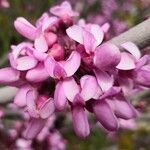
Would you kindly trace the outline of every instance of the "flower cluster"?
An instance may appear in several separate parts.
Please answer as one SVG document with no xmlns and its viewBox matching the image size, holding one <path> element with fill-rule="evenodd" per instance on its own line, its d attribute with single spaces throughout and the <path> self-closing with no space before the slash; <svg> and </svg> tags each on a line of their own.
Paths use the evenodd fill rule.
<svg viewBox="0 0 150 150">
<path fill-rule="evenodd" d="M 77 12 L 73 11 L 69 2 L 65 1 L 60 5 L 52 7 L 48 13 L 44 13 L 36 22 L 34 26 L 24 18 L 22 17 L 17 18 L 14 23 L 15 29 L 28 40 L 17 45 L 12 45 L 9 55 L 10 67 L 0 69 L 0 83 L 3 84 L 18 87 L 19 89 L 14 99 L 14 103 L 29 113 L 31 119 L 24 136 L 30 139 L 37 135 L 45 125 L 50 116 L 55 112 L 59 111 L 70 110 L 72 114 L 72 120 L 74 129 L 77 136 L 84 138 L 90 134 L 90 126 L 87 118 L 88 113 L 93 113 L 96 118 L 107 131 L 116 131 L 120 127 L 119 120 L 122 119 L 126 120 L 134 118 L 137 116 L 137 112 L 127 97 L 133 90 L 149 88 L 150 86 L 150 63 L 148 55 L 141 57 L 141 53 L 135 44 L 131 42 L 128 42 L 121 44 L 123 51 L 120 51 L 118 47 L 110 43 L 104 43 L 105 35 L 108 30 L 108 23 L 101 26 L 95 24 L 87 23 L 83 20 L 76 21 L 72 18 L 80 15 Z"/>
</svg>

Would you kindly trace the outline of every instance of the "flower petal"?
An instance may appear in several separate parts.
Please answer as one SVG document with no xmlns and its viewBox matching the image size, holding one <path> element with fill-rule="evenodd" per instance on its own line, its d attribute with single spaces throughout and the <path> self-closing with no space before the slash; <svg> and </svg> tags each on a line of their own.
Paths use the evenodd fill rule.
<svg viewBox="0 0 150 150">
<path fill-rule="evenodd" d="M 49 75 L 54 78 L 54 70 L 56 63 L 57 62 L 53 59 L 55 58 L 53 58 L 49 56 L 48 56 L 44 62 L 45 67 Z"/>
<path fill-rule="evenodd" d="M 69 2 L 67 1 L 65 1 L 60 5 L 55 6 L 50 9 L 50 12 L 55 15 L 60 17 L 67 16 L 73 17 L 74 16 L 78 16 L 79 15 L 78 12 L 73 11 Z"/>
<path fill-rule="evenodd" d="M 108 90 L 113 86 L 114 80 L 113 76 L 111 76 L 107 73 L 97 69 L 96 68 L 95 73 L 96 77 L 99 85 L 102 90 L 103 92 L 104 90 L 104 92 Z"/>
<path fill-rule="evenodd" d="M 107 33 L 110 28 L 110 24 L 109 23 L 105 23 L 101 26 L 101 30 L 102 29 L 104 33 Z"/>
<path fill-rule="evenodd" d="M 121 88 L 119 87 L 113 87 L 115 86 L 112 87 L 101 96 L 100 95 L 100 99 L 104 99 L 110 97 L 117 95 L 121 90 Z"/>
<path fill-rule="evenodd" d="M 45 80 L 49 77 L 49 75 L 45 68 L 43 64 L 42 63 L 40 64 L 34 68 L 28 71 L 26 75 L 26 79 L 31 82 L 41 82 Z"/>
<path fill-rule="evenodd" d="M 20 72 L 10 67 L 8 67 L 0 69 L 0 83 L 3 84 L 7 84 L 15 82 L 19 80 Z"/>
<path fill-rule="evenodd" d="M 64 69 L 61 65 L 60 63 L 56 63 L 54 70 L 54 76 L 58 79 L 65 78 L 67 75 Z"/>
<path fill-rule="evenodd" d="M 122 89 L 122 90 L 124 94 L 129 96 L 131 94 L 131 90 L 133 90 L 134 86 L 134 81 L 131 79 L 127 77 L 125 78 L 119 78 L 118 81 L 119 84 Z"/>
<path fill-rule="evenodd" d="M 136 64 L 136 70 L 140 69 L 141 68 L 145 65 L 149 63 L 150 59 L 150 55 L 145 55 L 139 59 Z"/>
<path fill-rule="evenodd" d="M 55 109 L 54 102 L 52 98 L 48 98 L 50 99 L 46 100 L 40 108 L 39 110 L 39 114 L 41 118 L 45 119 L 49 117 L 54 113 Z"/>
<path fill-rule="evenodd" d="M 35 39 L 34 45 L 35 49 L 42 52 L 46 52 L 48 50 L 48 46 L 45 38 L 43 35 L 40 35 L 39 37 Z"/>
<path fill-rule="evenodd" d="M 42 129 L 44 126 L 46 122 L 46 120 L 38 118 L 39 119 L 33 118 L 32 118 L 29 123 L 26 130 L 24 132 L 24 137 L 28 139 L 32 139 L 36 137 Z"/>
<path fill-rule="evenodd" d="M 80 90 L 80 89 L 75 80 L 71 77 L 72 78 L 66 78 L 63 82 L 63 89 L 66 96 L 68 100 L 70 100 L 72 103 L 74 99 L 77 93 L 78 94 Z"/>
<path fill-rule="evenodd" d="M 135 69 L 136 65 L 135 67 L 135 60 L 133 56 L 132 55 L 125 52 L 122 52 L 121 55 L 121 59 L 120 63 L 116 66 L 117 69 L 124 70 L 130 70 Z"/>
<path fill-rule="evenodd" d="M 137 72 L 135 80 L 137 83 L 143 86 L 150 88 L 150 70 L 146 70 L 142 69 L 138 71 Z"/>
<path fill-rule="evenodd" d="M 34 68 L 37 64 L 38 62 L 34 57 L 30 56 L 25 56 L 17 59 L 17 64 L 16 69 L 22 71 L 28 70 Z"/>
<path fill-rule="evenodd" d="M 95 101 L 95 103 L 93 105 L 93 110 L 95 115 L 97 119 L 103 126 L 105 128 L 110 131 L 114 131 L 118 129 L 118 122 L 116 117 L 111 109 L 105 100 L 98 100 L 100 101 Z"/>
<path fill-rule="evenodd" d="M 136 117 L 137 115 L 135 108 L 131 105 L 129 101 L 122 97 L 119 98 L 118 96 L 115 100 L 112 100 L 114 104 L 114 111 L 116 116 L 117 114 L 117 117 L 124 119 L 131 119 Z"/>
<path fill-rule="evenodd" d="M 46 17 L 42 23 L 42 29 L 43 33 L 44 31 L 49 29 L 50 28 L 54 25 L 58 23 L 57 22 L 60 20 L 56 17 L 49 17 L 48 15 L 47 19 Z"/>
<path fill-rule="evenodd" d="M 122 47 L 133 55 L 137 60 L 140 59 L 141 55 L 141 53 L 139 49 L 134 43 L 130 42 L 126 42 L 126 43 L 121 44 Z"/>
<path fill-rule="evenodd" d="M 79 43 L 81 44 L 85 43 L 83 41 L 83 28 L 79 26 L 75 25 L 74 25 L 70 27 L 66 30 L 67 35 L 70 37 L 70 38 Z"/>
<path fill-rule="evenodd" d="M 22 107 L 26 106 L 27 102 L 25 101 L 27 100 L 26 97 L 27 93 L 31 88 L 31 86 L 27 85 L 23 86 L 18 90 L 18 91 L 14 99 L 14 103 L 20 107 Z"/>
<path fill-rule="evenodd" d="M 73 51 L 70 56 L 66 61 L 64 64 L 64 69 L 68 77 L 72 76 L 78 69 L 80 65 L 81 61 L 81 57 L 79 53 L 75 51 Z"/>
<path fill-rule="evenodd" d="M 59 81 L 61 82 L 57 83 L 55 90 L 54 97 L 54 102 L 56 109 L 61 110 L 63 110 L 65 108 L 67 101 L 67 99 L 64 92 L 63 87 L 63 82 Z"/>
<path fill-rule="evenodd" d="M 92 24 L 91 27 L 90 31 L 93 35 L 95 39 L 96 43 L 95 42 L 95 47 L 96 47 L 100 44 L 101 44 L 102 41 L 104 37 L 104 35 L 103 31 L 100 26 L 96 24 Z"/>
<path fill-rule="evenodd" d="M 95 42 L 96 44 L 96 39 L 95 39 L 93 34 L 85 30 L 83 30 L 83 40 L 85 49 L 88 54 L 91 54 L 89 53 L 94 51 L 96 47 Z"/>
<path fill-rule="evenodd" d="M 81 90 L 82 88 L 80 95 L 81 93 L 82 98 L 86 101 L 92 98 L 93 98 L 97 91 L 97 90 L 99 87 L 95 77 L 94 76 L 87 75 L 83 76 L 80 80 L 81 86 Z"/>
<path fill-rule="evenodd" d="M 36 34 L 37 31 L 35 27 L 31 24 L 24 18 L 23 17 L 19 17 L 15 20 L 14 25 L 15 27 L 18 32 L 25 37 L 29 39 L 34 40 L 36 36 L 37 32 Z"/>
<path fill-rule="evenodd" d="M 119 64 L 121 57 L 120 53 L 119 48 L 112 44 L 104 43 L 106 44 L 103 44 L 100 46 L 96 48 L 94 58 L 94 63 L 96 67 L 102 70 L 107 71 L 115 67 Z"/>
<path fill-rule="evenodd" d="M 30 115 L 31 116 L 35 118 L 38 118 L 39 117 L 38 112 L 36 108 L 36 103 L 38 96 L 38 94 L 36 90 L 32 89 L 33 90 L 29 90 L 26 95 L 27 109 Z"/>
<path fill-rule="evenodd" d="M 34 56 L 37 60 L 42 61 L 43 61 L 47 58 L 48 54 L 46 53 L 40 52 L 42 51 L 34 50 L 33 53 Z"/>
<path fill-rule="evenodd" d="M 86 115 L 85 110 L 83 107 L 79 106 L 76 106 L 72 108 L 72 117 L 73 125 L 76 135 L 80 137 L 80 138 L 84 138 L 88 136 L 90 134 L 90 130 L 88 120 Z"/>
</svg>

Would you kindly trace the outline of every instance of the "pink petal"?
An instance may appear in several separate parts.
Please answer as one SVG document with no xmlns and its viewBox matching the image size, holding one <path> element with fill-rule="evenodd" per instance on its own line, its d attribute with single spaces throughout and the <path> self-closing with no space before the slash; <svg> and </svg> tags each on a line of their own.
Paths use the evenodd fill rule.
<svg viewBox="0 0 150 150">
<path fill-rule="evenodd" d="M 96 47 L 95 43 L 96 41 L 92 33 L 88 32 L 84 30 L 83 31 L 83 40 L 85 49 L 88 54 L 91 54 L 89 53 L 94 51 Z"/>
<path fill-rule="evenodd" d="M 49 75 L 45 68 L 43 64 L 42 63 L 40 64 L 34 68 L 28 71 L 26 75 L 26 79 L 31 82 L 41 82 L 45 80 L 49 77 Z"/>
<path fill-rule="evenodd" d="M 36 31 L 37 31 L 35 27 L 31 24 L 24 18 L 22 17 L 20 17 L 16 19 L 14 23 L 14 25 L 16 29 L 20 34 L 29 39 L 34 40 L 36 36 Z"/>
<path fill-rule="evenodd" d="M 136 122 L 136 120 L 132 119 L 127 120 L 123 119 L 119 119 L 119 124 L 120 128 L 125 129 L 133 130 L 137 129 L 137 125 L 138 126 Z"/>
<path fill-rule="evenodd" d="M 103 92 L 104 90 L 104 92 L 108 90 L 112 87 L 114 83 L 114 79 L 113 76 L 111 76 L 107 73 L 97 69 L 96 68 L 95 73 L 96 77 L 99 85 L 102 90 Z"/>
<path fill-rule="evenodd" d="M 70 38 L 79 43 L 81 44 L 85 43 L 83 41 L 83 28 L 79 26 L 75 25 L 74 25 L 70 27 L 66 30 L 67 35 L 70 37 Z"/>
<path fill-rule="evenodd" d="M 21 53 L 21 51 L 22 51 L 27 48 L 32 47 L 32 44 L 31 43 L 23 42 L 18 45 L 16 46 L 11 46 L 13 56 L 15 60 L 16 60 Z"/>
<path fill-rule="evenodd" d="M 36 25 L 37 27 L 41 27 L 44 21 L 47 20 L 48 20 L 49 16 L 50 15 L 46 12 L 44 12 L 36 21 Z"/>
<path fill-rule="evenodd" d="M 136 70 L 137 70 L 141 68 L 149 62 L 149 60 L 150 56 L 148 55 L 144 55 L 143 57 L 138 60 L 136 66 Z"/>
<path fill-rule="evenodd" d="M 101 96 L 100 95 L 100 99 L 103 99 L 114 96 L 121 92 L 121 88 L 119 87 L 112 87 L 107 91 Z"/>
<path fill-rule="evenodd" d="M 139 49 L 134 43 L 130 42 L 126 42 L 126 43 L 121 44 L 122 47 L 133 55 L 137 60 L 140 59 L 141 55 L 141 53 Z"/>
<path fill-rule="evenodd" d="M 70 78 L 66 78 L 63 82 L 63 89 L 66 96 L 68 100 L 70 100 L 72 103 L 75 97 L 77 93 L 78 94 L 80 89 L 79 88 L 79 87 L 74 79 L 72 77 Z"/>
<path fill-rule="evenodd" d="M 122 52 L 121 55 L 121 59 L 120 63 L 115 67 L 121 70 L 130 70 L 135 69 L 136 65 L 135 67 L 135 60 L 132 55 L 125 52 Z"/>
<path fill-rule="evenodd" d="M 26 101 L 26 97 L 27 93 L 31 88 L 31 86 L 26 85 L 22 87 L 18 90 L 18 91 L 14 99 L 14 103 L 20 107 L 22 107 L 26 106 L 27 102 Z"/>
<path fill-rule="evenodd" d="M 98 100 L 100 101 L 96 101 L 93 105 L 93 110 L 95 115 L 97 119 L 103 126 L 105 128 L 110 131 L 114 131 L 118 129 L 118 122 L 116 117 L 111 109 L 105 100 Z"/>
<path fill-rule="evenodd" d="M 65 78 L 67 75 L 63 67 L 63 65 L 62 67 L 60 63 L 56 63 L 54 70 L 54 76 L 58 79 Z"/>
<path fill-rule="evenodd" d="M 9 61 L 12 68 L 16 69 L 17 64 L 17 60 L 15 59 L 14 58 L 13 53 L 9 53 L 8 56 Z"/>
<path fill-rule="evenodd" d="M 146 70 L 142 69 L 138 71 L 137 72 L 135 80 L 137 83 L 143 86 L 150 88 L 150 70 Z"/>
<path fill-rule="evenodd" d="M 49 75 L 54 78 L 54 69 L 56 65 L 57 62 L 55 61 L 53 57 L 48 56 L 46 60 L 44 62 L 45 67 Z"/>
<path fill-rule="evenodd" d="M 107 33 L 110 28 L 110 24 L 109 23 L 105 23 L 101 26 L 101 30 L 102 29 L 104 33 Z"/>
<path fill-rule="evenodd" d="M 48 46 L 49 47 L 53 46 L 53 44 L 57 42 L 57 35 L 55 33 L 51 32 L 45 32 L 44 35 L 46 42 Z"/>
<path fill-rule="evenodd" d="M 66 16 L 67 15 L 71 17 L 80 15 L 78 13 L 73 11 L 69 2 L 68 1 L 64 1 L 61 5 L 58 5 L 51 8 L 50 11 L 51 13 L 57 16 L 61 16 L 59 17 L 64 16 Z"/>
<path fill-rule="evenodd" d="M 34 57 L 30 56 L 25 56 L 17 59 L 17 64 L 16 69 L 22 71 L 28 70 L 34 68 L 37 64 L 38 62 Z"/>
<path fill-rule="evenodd" d="M 54 113 L 55 109 L 54 102 L 52 98 L 49 98 L 49 99 L 45 101 L 39 110 L 39 114 L 41 118 L 45 119 L 49 117 Z"/>
<path fill-rule="evenodd" d="M 86 115 L 85 110 L 84 108 L 79 106 L 75 106 L 74 108 L 73 106 L 72 113 L 72 117 L 73 125 L 76 135 L 80 137 L 80 138 L 84 138 L 88 136 L 90 134 L 90 130 L 88 120 Z"/>
<path fill-rule="evenodd" d="M 67 101 L 63 88 L 63 82 L 59 81 L 61 82 L 57 83 L 55 90 L 54 97 L 54 102 L 56 109 L 61 110 L 62 110 L 66 107 Z"/>
<path fill-rule="evenodd" d="M 38 96 L 38 94 L 36 90 L 32 89 L 33 90 L 29 90 L 26 95 L 27 109 L 30 115 L 31 116 L 35 118 L 38 118 L 39 117 L 38 112 L 36 107 L 36 103 Z"/>
<path fill-rule="evenodd" d="M 93 99 L 98 100 L 96 99 L 100 99 L 99 98 L 102 94 L 103 93 L 100 87 L 98 87 L 96 92 L 94 96 L 93 95 Z"/>
<path fill-rule="evenodd" d="M 65 51 L 63 47 L 59 44 L 53 44 L 53 46 L 49 49 L 48 54 L 48 55 L 53 57 L 56 61 L 59 61 L 64 60 L 65 55 Z"/>
<path fill-rule="evenodd" d="M 42 52 L 46 52 L 48 50 L 48 46 L 45 38 L 43 35 L 40 35 L 39 37 L 35 39 L 35 44 L 34 42 L 35 49 Z"/>
<path fill-rule="evenodd" d="M 79 53 L 75 51 L 73 51 L 70 56 L 66 61 L 64 64 L 64 69 L 68 77 L 72 76 L 78 69 L 80 65 L 81 61 L 81 57 Z"/>
<path fill-rule="evenodd" d="M 119 78 L 118 82 L 119 82 L 120 87 L 121 87 L 124 94 L 126 95 L 130 95 L 131 91 L 132 89 L 133 91 L 134 85 L 134 81 L 132 79 L 125 77 L 127 78 Z"/>
<path fill-rule="evenodd" d="M 7 84 L 18 81 L 20 76 L 20 72 L 10 67 L 5 67 L 7 68 L 0 69 L 0 83 L 3 84 Z"/>
<path fill-rule="evenodd" d="M 34 50 L 33 53 L 34 56 L 37 60 L 42 61 L 43 61 L 47 58 L 48 54 L 46 53 L 40 52 L 42 51 Z"/>
<path fill-rule="evenodd" d="M 32 118 L 29 123 L 27 127 L 27 128 L 24 133 L 24 137 L 28 139 L 32 139 L 36 137 L 45 125 L 46 121 L 46 120 L 38 118 L 39 119 L 33 118 Z"/>
<path fill-rule="evenodd" d="M 81 84 L 81 90 L 82 88 L 81 93 L 82 98 L 86 101 L 92 98 L 93 98 L 96 93 L 98 88 L 99 88 L 98 84 L 95 78 L 95 77 L 88 75 L 83 76 L 80 80 Z"/>
<path fill-rule="evenodd" d="M 114 111 L 118 118 L 119 117 L 124 119 L 128 119 L 135 118 L 137 115 L 135 108 L 131 105 L 133 104 L 130 104 L 130 102 L 123 98 L 115 98 L 117 99 L 113 100 L 114 106 Z"/>
<path fill-rule="evenodd" d="M 102 43 L 104 36 L 104 35 L 103 31 L 99 25 L 93 24 L 92 23 L 90 31 L 93 35 L 95 39 L 96 43 L 95 42 L 95 47 L 96 47 Z"/>
<path fill-rule="evenodd" d="M 56 17 L 49 17 L 45 19 L 44 20 L 42 23 L 42 30 L 43 32 L 47 30 L 53 26 L 53 25 L 58 24 L 56 23 L 60 20 Z"/>
<path fill-rule="evenodd" d="M 119 48 L 112 44 L 105 43 L 98 47 L 97 48 L 95 52 L 94 59 L 94 63 L 96 67 L 102 70 L 109 70 L 117 66 L 120 61 L 121 56 L 120 53 Z"/>
</svg>

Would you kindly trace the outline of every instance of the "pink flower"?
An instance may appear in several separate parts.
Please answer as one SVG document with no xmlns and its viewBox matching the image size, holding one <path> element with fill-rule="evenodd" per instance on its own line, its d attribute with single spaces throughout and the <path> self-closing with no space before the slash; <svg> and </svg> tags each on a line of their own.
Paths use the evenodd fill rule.
<svg viewBox="0 0 150 150">
<path fill-rule="evenodd" d="M 56 41 L 57 40 L 57 36 L 52 32 L 47 32 L 47 30 L 51 28 L 57 24 L 58 22 L 58 18 L 54 17 L 51 17 L 45 16 L 40 23 L 38 21 L 37 26 L 34 26 L 25 19 L 21 17 L 17 18 L 15 22 L 14 21 L 14 25 L 17 31 L 22 35 L 27 38 L 31 40 L 34 40 L 34 46 L 36 50 L 40 53 L 46 52 L 47 51 L 49 46 L 53 45 Z"/>
<path fill-rule="evenodd" d="M 104 35 L 102 30 L 98 25 L 94 24 L 88 24 L 83 27 L 81 26 L 74 25 L 70 27 L 66 30 L 67 34 L 70 38 L 83 45 L 84 45 L 84 46 L 86 53 L 90 54 L 90 53 L 94 52 L 95 48 L 102 42 L 103 38 Z"/>
<path fill-rule="evenodd" d="M 34 56 L 32 54 L 33 49 L 32 44 L 28 43 L 22 43 L 16 46 L 12 46 L 11 49 L 12 47 L 12 51 L 9 55 L 9 57 L 10 63 L 13 68 L 17 70 L 24 71 L 34 68 L 37 64 L 38 62 L 36 58 L 34 58 Z"/>
<path fill-rule="evenodd" d="M 72 117 L 74 129 L 76 134 L 80 137 L 84 138 L 89 135 L 90 131 L 89 130 L 89 126 L 85 110 L 85 102 L 91 99 L 91 98 L 98 97 L 101 93 L 101 91 L 97 88 L 99 88 L 96 80 L 93 76 L 87 75 L 85 76 L 83 76 L 80 80 L 80 86 L 78 85 L 77 84 L 73 78 L 68 78 L 61 82 L 60 80 L 59 84 L 56 87 L 54 99 L 55 105 L 57 109 L 61 110 L 65 107 L 67 99 L 72 103 Z M 80 122 L 78 121 L 79 119 L 80 121 Z M 91 90 L 92 89 L 94 90 Z"/>
<path fill-rule="evenodd" d="M 73 11 L 69 2 L 68 1 L 64 1 L 61 5 L 53 6 L 55 7 L 50 8 L 50 12 L 54 15 L 55 15 L 59 17 L 72 17 L 77 16 L 80 14 L 77 12 Z"/>
<path fill-rule="evenodd" d="M 99 100 L 95 100 L 93 103 L 93 111 L 97 119 L 102 125 L 103 127 L 109 131 L 115 131 L 120 127 L 119 125 L 118 118 L 127 119 L 125 120 L 131 119 L 137 116 L 137 114 L 135 108 L 130 104 L 128 100 L 127 100 L 122 96 L 117 95 L 118 91 L 117 93 L 113 91 L 113 95 L 111 89 L 108 93 L 108 95 L 103 97 L 103 99 L 101 96 Z M 111 97 L 113 96 L 114 98 Z"/>
<path fill-rule="evenodd" d="M 79 53 L 75 51 L 74 50 L 66 61 L 58 61 L 60 62 L 54 61 L 56 60 L 52 57 L 48 56 L 46 60 L 45 61 L 45 67 L 47 70 L 47 71 L 52 78 L 57 78 L 57 79 L 69 77 L 71 76 L 76 72 L 80 65 L 81 59 L 81 57 Z"/>
</svg>

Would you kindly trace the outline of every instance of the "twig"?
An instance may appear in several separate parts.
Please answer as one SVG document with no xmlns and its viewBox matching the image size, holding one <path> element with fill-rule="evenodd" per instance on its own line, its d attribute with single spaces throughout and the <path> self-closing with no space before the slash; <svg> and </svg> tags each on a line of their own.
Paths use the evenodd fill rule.
<svg viewBox="0 0 150 150">
<path fill-rule="evenodd" d="M 121 44 L 128 41 L 134 42 L 140 49 L 141 47 L 141 49 L 146 47 L 150 45 L 150 18 L 137 25 L 127 31 L 123 33 L 118 36 L 115 37 L 108 41 L 109 42 L 115 44 L 115 45 L 120 47 Z"/>
<path fill-rule="evenodd" d="M 13 99 L 13 98 L 15 95 L 18 89 L 14 87 L 13 87 L 5 86 L 7 87 L 0 88 L 0 103 L 6 103 Z"/>
</svg>

